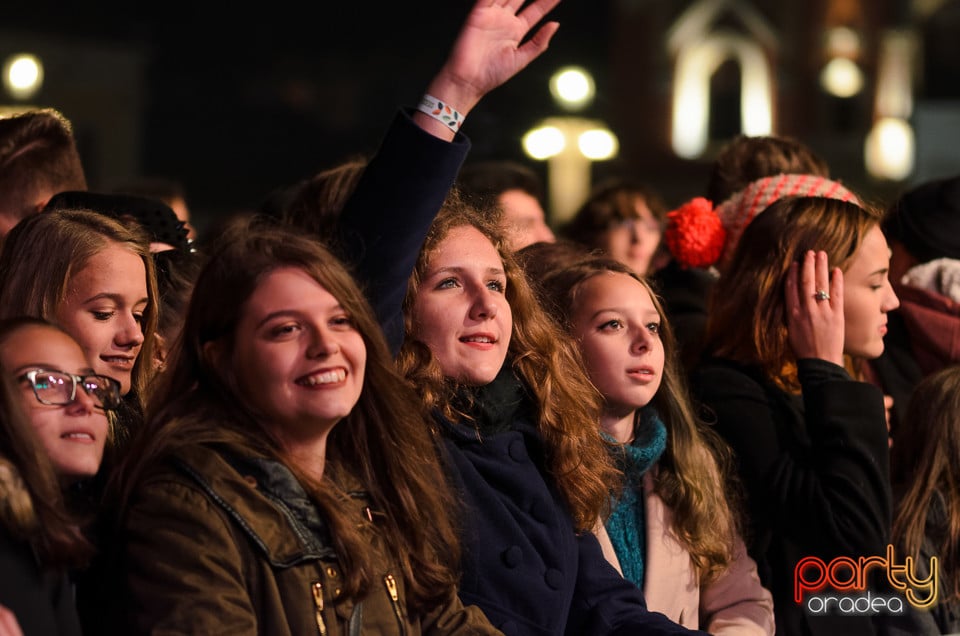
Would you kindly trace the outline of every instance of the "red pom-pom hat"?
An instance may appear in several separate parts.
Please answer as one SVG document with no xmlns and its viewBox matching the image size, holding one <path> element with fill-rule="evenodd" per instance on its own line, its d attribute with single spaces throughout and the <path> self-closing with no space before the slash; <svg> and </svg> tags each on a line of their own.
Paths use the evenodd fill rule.
<svg viewBox="0 0 960 636">
<path fill-rule="evenodd" d="M 672 254 L 683 267 L 708 267 L 715 264 L 721 267 L 729 260 L 745 228 L 756 216 L 774 202 L 787 196 L 824 197 L 861 204 L 858 197 L 839 183 L 816 175 L 800 174 L 781 174 L 754 181 L 715 208 L 704 198 L 696 198 L 668 214 L 668 224 L 665 237 Z"/>
<path fill-rule="evenodd" d="M 665 238 L 669 249 L 676 259 L 685 267 L 708 267 L 714 264 L 719 258 L 726 242 L 727 232 L 721 220 L 710 201 L 702 197 L 697 197 L 671 212 L 667 213 L 668 225 Z"/>
</svg>

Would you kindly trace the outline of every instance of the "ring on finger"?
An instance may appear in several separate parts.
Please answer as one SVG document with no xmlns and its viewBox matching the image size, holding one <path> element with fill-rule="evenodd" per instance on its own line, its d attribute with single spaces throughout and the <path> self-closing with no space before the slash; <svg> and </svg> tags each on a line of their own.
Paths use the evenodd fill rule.
<svg viewBox="0 0 960 636">
<path fill-rule="evenodd" d="M 814 298 L 818 301 L 830 300 L 830 294 L 826 290 L 820 289 L 813 294 Z"/>
</svg>

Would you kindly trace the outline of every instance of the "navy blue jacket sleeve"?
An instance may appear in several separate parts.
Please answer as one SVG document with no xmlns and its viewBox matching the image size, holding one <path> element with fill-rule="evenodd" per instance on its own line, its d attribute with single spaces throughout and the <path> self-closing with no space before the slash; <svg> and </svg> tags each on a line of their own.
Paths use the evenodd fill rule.
<svg viewBox="0 0 960 636">
<path fill-rule="evenodd" d="M 344 260 L 349 264 L 371 303 L 393 353 L 398 353 L 404 337 L 402 306 L 409 279 L 428 230 L 453 184 L 470 148 L 469 139 L 461 133 L 451 142 L 439 139 L 425 132 L 414 123 L 407 111 L 400 111 L 394 119 L 377 152 L 364 171 L 353 194 L 345 205 L 340 221 L 341 240 Z"/>
<path fill-rule="evenodd" d="M 631 582 L 624 579 L 604 557 L 599 543 L 593 534 L 585 533 L 578 537 L 578 579 L 570 614 L 571 620 L 566 627 L 566 635 L 573 636 L 659 635 L 700 634 L 705 636 L 706 632 L 689 630 L 671 621 L 665 615 L 647 610 L 642 591 Z"/>
</svg>

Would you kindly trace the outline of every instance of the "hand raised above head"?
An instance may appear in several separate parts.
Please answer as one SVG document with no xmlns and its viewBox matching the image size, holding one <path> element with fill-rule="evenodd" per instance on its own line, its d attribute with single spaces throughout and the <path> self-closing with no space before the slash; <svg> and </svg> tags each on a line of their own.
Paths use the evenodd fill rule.
<svg viewBox="0 0 960 636">
<path fill-rule="evenodd" d="M 13 612 L 0 604 L 0 636 L 24 636 Z"/>
<path fill-rule="evenodd" d="M 451 105 L 464 115 L 485 95 L 515 75 L 546 50 L 551 39 L 559 27 L 557 22 L 551 21 L 540 26 L 527 41 L 521 43 L 542 18 L 558 4 L 561 0 L 535 0 L 521 10 L 524 0 L 477 0 L 462 27 L 442 68 L 427 87 L 427 94 Z"/>
<path fill-rule="evenodd" d="M 797 358 L 818 358 L 843 366 L 844 326 L 843 297 L 843 273 L 838 267 L 830 270 L 826 253 L 809 251 L 803 256 L 802 263 L 792 263 L 785 283 L 785 303 L 789 341 Z"/>
</svg>

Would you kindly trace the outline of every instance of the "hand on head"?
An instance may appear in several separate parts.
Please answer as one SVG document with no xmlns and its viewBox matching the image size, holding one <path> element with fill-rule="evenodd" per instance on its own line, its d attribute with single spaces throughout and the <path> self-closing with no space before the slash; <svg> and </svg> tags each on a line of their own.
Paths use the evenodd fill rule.
<svg viewBox="0 0 960 636">
<path fill-rule="evenodd" d="M 844 335 L 843 274 L 839 268 L 834 268 L 831 275 L 826 252 L 807 251 L 801 263 L 792 262 L 785 284 L 786 315 L 789 340 L 797 359 L 817 358 L 843 366 Z"/>
</svg>

